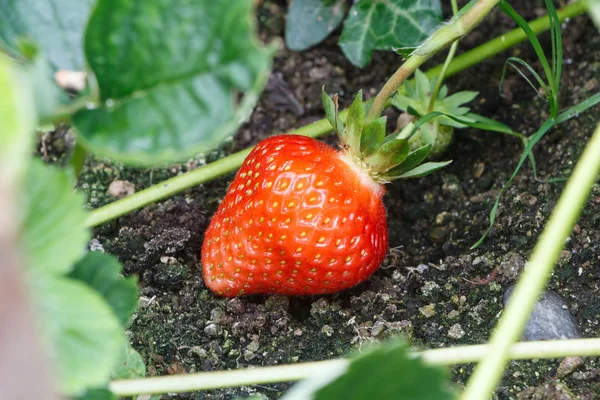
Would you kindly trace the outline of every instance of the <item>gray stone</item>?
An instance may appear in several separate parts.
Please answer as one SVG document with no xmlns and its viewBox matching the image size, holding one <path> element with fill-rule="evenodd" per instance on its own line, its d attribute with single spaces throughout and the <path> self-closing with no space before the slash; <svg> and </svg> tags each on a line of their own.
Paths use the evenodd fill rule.
<svg viewBox="0 0 600 400">
<path fill-rule="evenodd" d="M 582 338 L 575 319 L 569 311 L 565 301 L 553 291 L 546 291 L 539 298 L 527 323 L 521 340 L 525 341 L 548 340 L 571 339 Z M 504 296 L 505 307 L 512 293 L 514 286 L 509 287 Z"/>
</svg>

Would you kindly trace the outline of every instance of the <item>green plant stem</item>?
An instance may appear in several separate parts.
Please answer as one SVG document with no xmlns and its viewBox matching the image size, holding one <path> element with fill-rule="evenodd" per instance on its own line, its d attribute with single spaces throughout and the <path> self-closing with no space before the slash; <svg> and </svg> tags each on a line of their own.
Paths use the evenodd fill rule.
<svg viewBox="0 0 600 400">
<path fill-rule="evenodd" d="M 367 119 L 371 120 L 377 118 L 382 113 L 385 104 L 390 97 L 415 70 L 428 59 L 441 50 L 461 38 L 475 28 L 500 0 L 480 0 L 476 2 L 471 2 L 458 14 L 446 24 L 432 34 L 422 45 L 418 47 L 406 61 L 389 79 L 375 97 L 373 105 L 367 115 Z"/>
<path fill-rule="evenodd" d="M 87 155 L 87 150 L 78 143 L 76 143 L 73 153 L 69 162 L 73 170 L 75 177 L 79 176 L 84 165 Z"/>
<path fill-rule="evenodd" d="M 118 396 L 128 396 L 140 394 L 176 393 L 255 384 L 295 381 L 319 375 L 335 369 L 344 369 L 349 365 L 350 361 L 346 359 L 331 360 L 278 366 L 260 367 L 226 371 L 220 371 L 123 380 L 117 380 L 110 383 L 110 390 Z M 558 358 L 583 355 L 592 356 L 600 355 L 600 339 L 580 339 L 574 340 L 545 341 L 516 343 L 509 348 L 509 357 L 514 360 L 540 358 Z M 443 366 L 476 362 L 487 354 L 490 345 L 475 345 L 435 349 L 414 353 L 421 356 L 424 362 L 430 365 Z"/>
<path fill-rule="evenodd" d="M 552 214 L 533 251 L 529 263 L 524 271 L 490 340 L 490 350 L 476 368 L 467 385 L 462 397 L 463 400 L 472 400 L 489 398 L 500 379 L 509 357 L 510 346 L 520 337 L 538 296 L 544 288 L 566 240 L 571 232 L 586 202 L 600 171 L 600 124 L 599 124 L 578 162 Z"/>
<path fill-rule="evenodd" d="M 208 181 L 237 169 L 251 149 L 247 149 L 182 175 L 165 181 L 125 198 L 109 204 L 92 211 L 87 221 L 88 227 L 93 227 L 111 220 L 137 209 L 170 196 L 183 190 Z M 526 36 L 521 29 L 517 28 L 503 35 L 454 58 L 448 67 L 444 76 L 449 77 L 501 52 L 525 40 Z M 298 129 L 293 133 L 304 134 L 311 137 L 317 137 L 331 132 L 332 128 L 326 119 L 323 119 Z M 584 13 L 585 9 L 584 0 L 580 0 L 558 11 L 559 19 L 562 20 Z M 538 34 L 550 28 L 547 15 L 532 21 L 530 25 L 533 31 Z M 425 72 L 428 77 L 439 76 L 444 65 L 440 65 Z M 343 115 L 348 111 L 344 110 Z"/>
<path fill-rule="evenodd" d="M 450 45 L 450 49 L 440 72 L 437 78 L 433 91 L 432 90 L 430 101 L 428 107 L 428 113 L 432 112 L 434 109 L 436 99 L 443 82 L 446 72 L 455 54 L 459 41 L 457 40 Z M 458 11 L 457 0 L 451 0 L 451 4 L 453 13 L 455 16 Z"/>
<path fill-rule="evenodd" d="M 518 28 L 506 33 L 473 49 L 454 58 L 447 70 L 445 76 L 449 77 L 470 67 L 500 52 L 512 47 L 528 38 L 522 29 Z M 579 0 L 557 11 L 558 17 L 561 22 L 568 18 L 571 18 L 584 13 L 586 10 L 585 0 Z M 550 23 L 547 14 L 530 22 L 529 25 L 534 33 L 537 35 L 549 29 Z M 429 78 L 439 75 L 443 66 L 441 65 L 426 71 Z"/>
<path fill-rule="evenodd" d="M 594 22 L 598 30 L 600 31 L 600 0 L 588 0 L 583 2 L 586 3 L 588 13 Z"/>
</svg>

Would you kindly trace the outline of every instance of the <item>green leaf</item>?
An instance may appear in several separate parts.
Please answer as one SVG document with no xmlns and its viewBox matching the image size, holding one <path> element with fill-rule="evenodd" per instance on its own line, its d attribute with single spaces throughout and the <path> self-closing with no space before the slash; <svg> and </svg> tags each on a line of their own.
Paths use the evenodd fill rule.
<svg viewBox="0 0 600 400">
<path fill-rule="evenodd" d="M 435 84 L 434 80 L 430 81 L 428 77 L 418 68 L 415 72 L 416 93 L 415 97 L 423 104 L 427 103 L 428 104 L 431 92 Z"/>
<path fill-rule="evenodd" d="M 385 116 L 376 119 L 368 123 L 365 127 L 363 133 L 361 137 L 361 142 L 360 151 L 362 156 L 368 156 L 372 154 L 380 147 L 384 140 L 386 135 L 386 123 L 387 119 Z"/>
<path fill-rule="evenodd" d="M 95 0 L 0 0 L 0 48 L 4 48 L 11 55 L 24 61 L 30 61 L 31 77 L 34 81 L 35 100 L 41 122 L 50 122 L 58 116 L 67 114 L 72 100 L 56 83 L 53 74 L 59 70 L 82 71 L 86 69 L 82 41 L 85 28 Z M 30 49 L 35 46 L 37 55 L 33 58 Z M 81 106 L 85 102 L 81 101 L 76 106 Z"/>
<path fill-rule="evenodd" d="M 88 252 L 84 258 L 79 261 L 69 275 L 69 277 L 83 282 L 102 295 L 109 305 L 121 323 L 123 327 L 127 326 L 130 318 L 137 308 L 139 291 L 137 285 L 137 279 L 133 277 L 125 278 L 121 275 L 122 267 L 118 260 L 114 257 L 110 255 L 97 252 Z"/>
<path fill-rule="evenodd" d="M 111 378 L 114 379 L 127 379 L 144 377 L 146 374 L 146 367 L 140 355 L 129 343 L 125 342 L 121 347 L 121 349 L 118 361 L 112 369 Z"/>
<path fill-rule="evenodd" d="M 533 135 L 529 136 L 526 146 L 513 173 L 503 186 L 496 197 L 494 204 L 489 215 L 489 223 L 488 227 L 482 235 L 470 249 L 474 249 L 481 245 L 491 230 L 495 222 L 496 213 L 498 209 L 500 200 L 504 192 L 510 185 L 520 170 L 526 159 L 532 155 L 532 149 L 546 133 L 556 125 L 567 121 L 573 117 L 578 116 L 582 113 L 595 105 L 600 103 L 600 93 L 598 93 L 577 104 L 570 107 L 562 112 L 554 119 L 551 118 L 545 121 Z"/>
<path fill-rule="evenodd" d="M 408 140 L 404 139 L 392 139 L 386 141 L 379 147 L 375 153 L 368 157 L 365 160 L 374 171 L 382 173 L 391 169 L 404 161 L 408 154 L 409 150 Z"/>
<path fill-rule="evenodd" d="M 361 137 L 365 120 L 365 112 L 362 97 L 362 90 L 360 90 L 349 108 L 346 120 L 346 126 L 342 135 L 342 140 L 350 149 L 354 155 L 359 155 L 360 151 Z"/>
<path fill-rule="evenodd" d="M 176 162 L 213 148 L 234 132 L 248 115 L 264 86 L 270 67 L 272 51 L 261 47 L 255 33 L 252 1 L 242 0 L 219 1 L 201 0 L 192 2 L 163 0 L 115 2 L 111 0 L 99 0 L 92 14 L 85 36 L 85 55 L 95 75 L 103 104 L 96 108 L 83 110 L 74 115 L 73 121 L 86 147 L 95 153 L 127 163 L 147 166 Z M 236 101 L 239 93 L 245 94 L 237 106 Z"/>
<path fill-rule="evenodd" d="M 90 238 L 90 233 L 86 227 L 85 221 L 87 214 L 84 209 L 85 201 L 83 194 L 73 191 L 74 182 L 72 178 L 64 171 L 45 165 L 40 160 L 32 160 L 25 182 L 25 196 L 24 200 L 25 218 L 23 225 L 22 240 L 24 252 L 27 257 L 28 274 L 45 276 L 63 274 L 69 272 L 72 268 L 74 263 L 84 254 L 86 245 Z"/>
<path fill-rule="evenodd" d="M 406 47 L 396 48 L 392 49 L 398 54 L 401 55 L 404 59 L 408 59 L 412 54 L 415 51 L 416 47 L 412 46 L 414 47 Z"/>
<path fill-rule="evenodd" d="M 82 40 L 84 30 L 95 1 L 91 0 L 0 0 L 0 47 L 5 47 L 8 52 L 14 56 L 21 56 L 23 39 L 37 43 L 53 70 L 85 70 Z"/>
<path fill-rule="evenodd" d="M 57 369 L 58 386 L 61 392 L 68 395 L 77 394 L 90 387 L 102 387 L 110 377 L 111 370 L 116 363 L 119 355 L 120 347 L 124 341 L 123 329 L 108 305 L 100 295 L 81 282 L 66 278 L 38 275 L 30 277 L 35 300 L 41 320 L 42 338 Z"/>
<path fill-rule="evenodd" d="M 304 381 L 292 388 L 283 399 L 288 400 L 309 399 L 320 400 L 339 399 L 350 400 L 367 399 L 390 400 L 404 399 L 423 400 L 449 400 L 455 398 L 449 387 L 445 370 L 439 367 L 428 366 L 424 364 L 420 358 L 409 353 L 408 345 L 403 341 L 395 341 L 371 349 L 353 359 L 345 369 L 334 371 L 328 376 L 322 376 Z"/>
<path fill-rule="evenodd" d="M 537 36 L 533 31 L 527 21 L 517 13 L 507 1 L 502 1 L 498 4 L 499 8 L 514 20 L 525 33 L 537 56 L 541 64 L 547 79 L 549 85 L 543 84 L 543 85 L 550 109 L 550 116 L 556 117 L 558 110 L 558 98 L 560 78 L 562 63 L 562 49 L 560 31 L 560 24 L 553 5 L 550 1 L 544 1 L 548 9 L 551 26 L 552 60 L 552 68 L 549 63 Z M 523 65 L 531 71 L 534 71 L 523 61 Z M 535 74 L 536 78 L 541 81 L 536 72 Z M 557 50 L 557 45 L 560 45 L 561 49 Z M 522 76 L 524 75 L 517 69 Z M 551 13 L 554 12 L 554 17 Z"/>
<path fill-rule="evenodd" d="M 36 117 L 31 85 L 24 73 L 16 68 L 16 64 L 11 61 L 7 56 L 0 52 L 0 175 L 0 179 L 5 184 L 7 189 L 11 190 L 13 185 L 17 186 L 24 176 L 27 163 L 33 142 Z"/>
<path fill-rule="evenodd" d="M 469 102 L 476 98 L 479 92 L 473 91 L 462 91 L 453 94 L 449 96 L 443 101 L 446 106 L 452 106 L 457 107 L 461 105 Z"/>
<path fill-rule="evenodd" d="M 406 172 L 411 170 L 416 167 L 427 158 L 431 150 L 432 146 L 431 144 L 427 144 L 409 153 L 406 158 L 401 164 L 389 171 L 388 171 L 387 175 L 394 177 L 398 177 Z"/>
<path fill-rule="evenodd" d="M 341 134 L 344 130 L 344 125 L 340 118 L 337 94 L 335 94 L 333 99 L 327 94 L 324 87 L 322 87 L 322 100 L 326 116 L 331 125 L 336 133 Z"/>
<path fill-rule="evenodd" d="M 420 165 L 399 176 L 398 179 L 411 178 L 422 177 L 430 174 L 450 164 L 453 161 L 447 161 L 443 162 L 428 162 Z"/>
<path fill-rule="evenodd" d="M 415 47 L 428 36 L 438 25 L 441 21 L 442 14 L 439 0 L 360 0 L 352 6 L 344 23 L 344 27 L 339 43 L 346 57 L 356 66 L 363 67 L 370 62 L 373 50 L 391 50 L 404 47 Z"/>
<path fill-rule="evenodd" d="M 291 2 L 288 11 L 285 29 L 285 36 L 286 46 L 290 49 L 296 51 L 302 51 L 320 42 L 332 33 L 331 32 L 337 28 L 343 19 L 347 8 L 345 0 L 337 0 L 329 2 L 321 0 L 295 0 Z"/>
</svg>

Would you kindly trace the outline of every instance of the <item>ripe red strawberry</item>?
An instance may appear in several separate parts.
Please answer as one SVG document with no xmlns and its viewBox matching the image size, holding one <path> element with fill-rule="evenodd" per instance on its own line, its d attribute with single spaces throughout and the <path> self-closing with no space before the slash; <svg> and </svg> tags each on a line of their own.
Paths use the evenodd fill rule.
<svg viewBox="0 0 600 400">
<path fill-rule="evenodd" d="M 362 99 L 358 95 L 350 111 L 347 128 L 343 129 L 331 102 L 325 104 L 332 123 L 339 131 L 345 147 L 339 152 L 316 140 L 298 135 L 281 135 L 268 138 L 259 143 L 246 158 L 206 231 L 201 256 L 205 284 L 216 293 L 227 297 L 256 293 L 271 294 L 304 295 L 336 292 L 363 282 L 380 266 L 388 247 L 386 215 L 382 199 L 384 192 L 383 183 L 403 175 L 428 155 L 409 153 L 407 139 L 393 138 L 384 142 L 386 120 L 378 118 L 365 126 Z"/>
</svg>

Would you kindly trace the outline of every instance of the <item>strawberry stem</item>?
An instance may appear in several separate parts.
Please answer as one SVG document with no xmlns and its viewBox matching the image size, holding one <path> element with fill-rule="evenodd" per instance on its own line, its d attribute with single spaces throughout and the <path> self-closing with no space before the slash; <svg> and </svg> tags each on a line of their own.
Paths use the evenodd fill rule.
<svg viewBox="0 0 600 400">
<path fill-rule="evenodd" d="M 385 104 L 390 97 L 417 68 L 432 56 L 444 48 L 448 46 L 468 33 L 478 25 L 500 0 L 482 0 L 469 2 L 457 15 L 431 35 L 422 45 L 418 47 L 406 61 L 390 78 L 376 96 L 372 107 L 367 116 L 368 120 L 376 119 L 382 113 Z"/>
<path fill-rule="evenodd" d="M 445 61 L 436 81 L 435 86 L 431 94 L 430 102 L 428 106 L 428 113 L 434 111 L 434 107 L 437 96 L 440 89 L 442 85 L 445 75 L 446 71 L 452 60 L 455 54 L 458 44 L 459 40 L 456 40 L 451 46 Z M 453 14 L 456 15 L 458 11 L 457 0 L 451 0 L 451 3 Z"/>
</svg>

